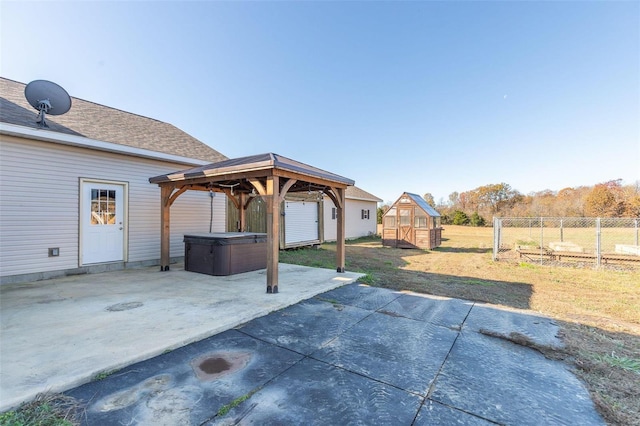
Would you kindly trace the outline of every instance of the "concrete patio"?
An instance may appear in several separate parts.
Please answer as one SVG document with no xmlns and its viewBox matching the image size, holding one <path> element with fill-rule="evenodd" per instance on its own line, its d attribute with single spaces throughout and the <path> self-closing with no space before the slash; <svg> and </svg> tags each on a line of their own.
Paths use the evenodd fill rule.
<svg viewBox="0 0 640 426">
<path fill-rule="evenodd" d="M 361 275 L 354 273 L 337 273 L 331 270 L 279 264 L 279 294 L 266 294 L 265 270 L 250 272 L 224 277 L 217 277 L 184 271 L 181 265 L 173 265 L 171 271 L 159 272 L 157 267 L 75 276 L 29 283 L 0 286 L 0 411 L 14 407 L 44 391 L 63 391 L 90 381 L 98 374 L 112 371 L 227 330 L 256 318 L 356 280 Z"/>
<path fill-rule="evenodd" d="M 177 269 L 162 274 L 154 268 L 78 276 L 1 288 L 1 410 L 11 408 L 43 391 L 64 391 L 84 405 L 83 425 L 364 424 L 415 425 L 444 424 L 565 424 L 604 425 L 585 388 L 563 363 L 547 359 L 535 350 L 498 337 L 516 333 L 540 345 L 561 346 L 556 323 L 529 311 L 505 309 L 469 301 L 394 291 L 353 283 L 360 274 L 280 264 L 280 294 L 265 294 L 265 270 L 218 278 Z"/>
</svg>

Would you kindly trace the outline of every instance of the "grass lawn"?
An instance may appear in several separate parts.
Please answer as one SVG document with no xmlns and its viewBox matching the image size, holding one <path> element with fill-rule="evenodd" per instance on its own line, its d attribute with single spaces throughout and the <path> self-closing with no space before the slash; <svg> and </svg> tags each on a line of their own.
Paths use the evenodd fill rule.
<svg viewBox="0 0 640 426">
<path fill-rule="evenodd" d="M 367 238 L 346 242 L 346 270 L 368 274 L 362 281 L 371 285 L 398 290 L 407 290 L 449 297 L 459 298 L 534 311 L 555 319 L 562 329 L 561 334 L 566 346 L 563 350 L 537 348 L 548 357 L 565 361 L 586 384 L 596 405 L 609 425 L 640 425 L 640 270 L 622 271 L 547 267 L 526 263 L 493 262 L 491 257 L 492 229 L 455 226 L 446 226 L 441 247 L 430 251 L 382 247 L 380 238 Z M 280 262 L 335 269 L 335 244 L 328 243 L 321 246 L 320 250 L 312 249 L 287 250 L 280 253 Z"/>
</svg>

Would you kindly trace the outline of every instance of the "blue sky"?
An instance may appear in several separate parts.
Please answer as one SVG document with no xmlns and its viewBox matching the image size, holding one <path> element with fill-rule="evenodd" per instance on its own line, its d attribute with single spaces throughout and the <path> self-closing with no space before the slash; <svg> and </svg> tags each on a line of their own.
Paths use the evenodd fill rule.
<svg viewBox="0 0 640 426">
<path fill-rule="evenodd" d="M 106 1 L 100 2 L 0 1 L 0 75 L 25 83 L 40 78 L 61 84 L 72 96 L 169 122 L 232 158 L 271 151 L 356 180 L 356 185 L 391 203 L 403 192 L 432 193 L 436 200 L 486 184 L 505 182 L 521 192 L 589 185 L 620 178 L 628 185 L 640 179 L 640 2 L 636 1 L 484 1 L 230 2 Z"/>
</svg>

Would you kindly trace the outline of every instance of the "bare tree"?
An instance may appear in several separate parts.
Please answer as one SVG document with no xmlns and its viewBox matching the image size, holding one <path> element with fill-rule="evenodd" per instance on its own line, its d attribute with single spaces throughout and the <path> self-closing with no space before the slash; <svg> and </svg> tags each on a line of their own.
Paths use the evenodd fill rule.
<svg viewBox="0 0 640 426">
<path fill-rule="evenodd" d="M 435 203 L 433 195 L 430 193 L 425 193 L 423 196 L 423 198 L 430 206 L 435 208 Z"/>
</svg>

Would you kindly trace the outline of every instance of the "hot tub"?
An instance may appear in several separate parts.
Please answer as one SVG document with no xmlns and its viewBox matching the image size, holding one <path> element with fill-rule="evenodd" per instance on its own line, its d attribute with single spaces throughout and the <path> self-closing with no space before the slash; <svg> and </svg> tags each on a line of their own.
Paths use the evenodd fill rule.
<svg viewBox="0 0 640 426">
<path fill-rule="evenodd" d="M 211 233 L 184 235 L 185 251 L 185 270 L 217 276 L 224 276 L 262 269 L 266 268 L 267 260 L 267 237 L 265 233 L 231 232 L 227 233 Z"/>
</svg>

